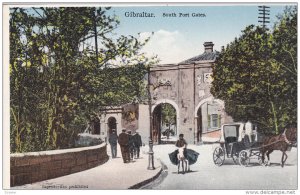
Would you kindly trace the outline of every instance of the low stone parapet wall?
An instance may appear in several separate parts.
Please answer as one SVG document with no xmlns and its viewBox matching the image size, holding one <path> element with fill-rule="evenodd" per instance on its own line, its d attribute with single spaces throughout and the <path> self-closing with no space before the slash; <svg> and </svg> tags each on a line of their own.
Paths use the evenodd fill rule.
<svg viewBox="0 0 300 195">
<path fill-rule="evenodd" d="M 104 163 L 109 159 L 107 152 L 106 143 L 105 143 L 95 146 L 79 148 L 48 151 L 24 153 L 16 154 L 10 154 L 10 187 L 26 184 L 32 183 L 45 180 L 54 178 L 86 170 L 95 167 Z"/>
<path fill-rule="evenodd" d="M 220 138 L 221 134 L 221 130 L 219 129 L 217 130 L 216 130 L 208 132 L 202 134 L 203 137 L 218 138 Z"/>
</svg>

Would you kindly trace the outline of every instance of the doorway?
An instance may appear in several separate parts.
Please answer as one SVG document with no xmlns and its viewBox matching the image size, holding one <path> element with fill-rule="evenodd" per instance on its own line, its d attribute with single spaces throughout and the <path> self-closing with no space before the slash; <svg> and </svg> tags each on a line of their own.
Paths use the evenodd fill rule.
<svg viewBox="0 0 300 195">
<path fill-rule="evenodd" d="M 173 105 L 172 105 L 168 103 L 161 103 L 156 106 L 153 111 L 153 126 L 152 124 L 153 130 L 152 128 L 153 143 L 157 144 L 161 144 L 163 142 L 168 142 L 175 141 L 177 138 L 177 114 L 176 110 Z"/>
<path fill-rule="evenodd" d="M 108 118 L 108 134 L 110 135 L 112 133 L 112 129 L 116 129 L 115 130 L 117 134 L 117 125 L 116 118 L 115 117 L 112 117 Z"/>
</svg>

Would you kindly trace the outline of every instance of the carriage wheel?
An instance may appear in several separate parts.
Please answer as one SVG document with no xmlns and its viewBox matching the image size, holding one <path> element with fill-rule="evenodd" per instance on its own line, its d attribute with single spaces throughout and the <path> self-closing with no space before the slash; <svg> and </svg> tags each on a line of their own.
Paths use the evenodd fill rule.
<svg viewBox="0 0 300 195">
<path fill-rule="evenodd" d="M 250 161 L 250 155 L 248 151 L 244 150 L 242 150 L 239 154 L 239 162 L 241 166 L 248 166 L 248 165 Z"/>
<path fill-rule="evenodd" d="M 222 147 L 219 147 L 215 148 L 215 149 L 213 153 L 213 160 L 215 164 L 215 165 L 220 166 L 224 163 L 225 157 L 225 153 Z"/>
</svg>

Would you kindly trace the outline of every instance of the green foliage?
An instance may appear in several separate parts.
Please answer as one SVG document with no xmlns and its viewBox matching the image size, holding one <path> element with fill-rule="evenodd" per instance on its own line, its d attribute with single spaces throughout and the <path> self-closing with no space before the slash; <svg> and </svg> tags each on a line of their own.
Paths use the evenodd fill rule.
<svg viewBox="0 0 300 195">
<path fill-rule="evenodd" d="M 98 113 L 101 106 L 108 105 L 120 105 L 131 101 L 142 94 L 143 78 L 149 65 L 153 63 L 153 59 L 144 57 L 139 51 L 149 39 L 142 43 L 132 36 L 125 36 L 115 37 L 113 31 L 120 25 L 116 17 L 107 13 L 109 8 L 72 7 L 50 8 L 39 7 L 41 8 L 11 8 L 10 13 L 10 65 L 11 129 L 11 152 L 23 152 L 64 148 L 72 147 L 78 133 L 83 130 L 85 125 L 91 114 Z M 96 36 L 98 47 L 95 51 L 90 43 Z M 118 63 L 118 68 L 111 65 Z"/>
<path fill-rule="evenodd" d="M 176 111 L 174 107 L 170 104 L 162 104 L 162 120 L 163 124 L 172 124 L 176 123 Z"/>
<path fill-rule="evenodd" d="M 239 38 L 229 44 L 224 52 L 222 52 L 213 67 L 213 80 L 211 91 L 214 96 L 225 101 L 226 112 L 230 115 L 237 121 L 245 121 L 249 120 L 258 124 L 261 131 L 278 134 L 286 124 L 297 123 L 297 7 L 286 8 L 286 10 L 283 15 L 279 17 L 279 21 L 272 32 L 268 32 L 261 28 L 252 25 L 247 27 Z"/>
</svg>

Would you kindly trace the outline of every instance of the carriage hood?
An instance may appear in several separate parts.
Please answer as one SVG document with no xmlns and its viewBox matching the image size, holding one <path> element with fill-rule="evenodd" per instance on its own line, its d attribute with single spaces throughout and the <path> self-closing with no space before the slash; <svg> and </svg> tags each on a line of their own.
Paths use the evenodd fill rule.
<svg viewBox="0 0 300 195">
<path fill-rule="evenodd" d="M 229 136 L 227 131 L 227 135 L 225 135 L 225 127 L 232 126 L 238 126 L 238 133 L 237 138 L 238 136 L 237 140 L 239 143 L 242 139 L 242 137 L 244 126 L 244 124 L 242 123 L 234 123 L 230 124 L 226 124 L 222 125 L 221 130 L 221 135 L 220 142 L 223 143 L 225 142 L 225 138 Z M 236 137 L 235 132 L 234 130 L 231 135 L 231 136 L 235 135 L 233 136 Z"/>
<path fill-rule="evenodd" d="M 238 126 L 238 136 L 237 141 L 240 142 L 241 142 L 245 135 L 248 135 L 250 138 L 251 140 L 251 135 L 255 135 L 255 139 L 250 141 L 255 141 L 257 139 L 257 135 L 256 128 L 255 130 L 252 126 L 252 123 L 248 122 L 246 123 L 234 123 L 226 124 L 222 125 L 221 132 L 220 142 L 222 143 L 226 142 L 225 141 L 224 127 L 229 126 Z"/>
</svg>

